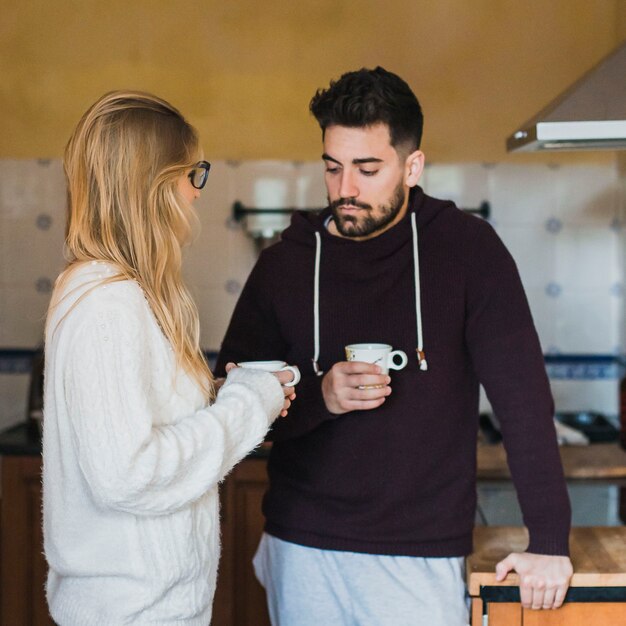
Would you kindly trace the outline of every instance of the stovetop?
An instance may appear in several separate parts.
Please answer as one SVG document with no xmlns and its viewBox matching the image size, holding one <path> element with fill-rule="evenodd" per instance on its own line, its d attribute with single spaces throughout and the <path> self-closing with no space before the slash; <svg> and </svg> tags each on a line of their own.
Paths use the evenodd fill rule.
<svg viewBox="0 0 626 626">
<path fill-rule="evenodd" d="M 590 443 L 603 442 L 613 442 L 618 440 L 619 432 L 613 423 L 604 414 L 593 411 L 579 411 L 577 412 L 558 412 L 554 415 L 556 420 L 565 425 L 580 431 L 588 438 Z M 502 436 L 499 429 L 499 425 L 496 418 L 492 414 L 482 413 L 479 422 L 481 433 L 488 443 L 496 443 L 502 440 Z"/>
</svg>

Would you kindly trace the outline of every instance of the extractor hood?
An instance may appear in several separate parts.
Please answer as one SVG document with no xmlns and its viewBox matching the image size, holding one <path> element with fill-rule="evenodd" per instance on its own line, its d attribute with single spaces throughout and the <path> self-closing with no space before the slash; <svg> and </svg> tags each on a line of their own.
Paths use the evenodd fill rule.
<svg viewBox="0 0 626 626">
<path fill-rule="evenodd" d="M 584 150 L 599 149 L 621 150 L 626 149 L 626 40 L 621 45 L 508 138 L 506 142 L 508 151 Z"/>
</svg>

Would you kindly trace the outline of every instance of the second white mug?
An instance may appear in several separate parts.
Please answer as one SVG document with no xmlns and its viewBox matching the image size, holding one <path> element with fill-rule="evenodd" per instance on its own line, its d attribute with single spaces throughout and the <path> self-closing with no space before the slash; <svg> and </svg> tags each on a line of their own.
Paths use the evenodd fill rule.
<svg viewBox="0 0 626 626">
<path fill-rule="evenodd" d="M 405 352 L 401 350 L 393 350 L 392 346 L 387 344 L 373 343 L 360 343 L 345 346 L 346 357 L 348 361 L 358 361 L 376 364 L 381 368 L 381 373 L 388 374 L 389 369 L 400 370 L 404 368 L 408 362 L 408 358 Z"/>
<path fill-rule="evenodd" d="M 236 363 L 238 366 L 244 368 L 255 369 L 274 373 L 280 371 L 291 371 L 294 376 L 293 380 L 283 385 L 289 387 L 295 386 L 301 380 L 301 375 L 298 367 L 289 365 L 286 362 L 277 360 L 270 360 L 268 361 L 249 361 Z"/>
</svg>

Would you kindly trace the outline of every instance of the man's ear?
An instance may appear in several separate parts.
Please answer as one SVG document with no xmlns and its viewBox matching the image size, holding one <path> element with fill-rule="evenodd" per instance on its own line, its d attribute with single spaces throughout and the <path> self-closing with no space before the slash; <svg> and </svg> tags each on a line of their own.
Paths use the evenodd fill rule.
<svg viewBox="0 0 626 626">
<path fill-rule="evenodd" d="M 405 184 L 409 187 L 413 187 L 417 185 L 423 172 L 425 163 L 425 154 L 419 150 L 416 150 L 407 157 L 405 163 Z"/>
</svg>

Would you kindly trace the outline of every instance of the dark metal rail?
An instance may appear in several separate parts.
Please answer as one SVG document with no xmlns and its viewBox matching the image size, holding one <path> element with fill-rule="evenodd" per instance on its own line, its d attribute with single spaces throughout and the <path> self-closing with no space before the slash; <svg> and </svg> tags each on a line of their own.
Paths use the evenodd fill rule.
<svg viewBox="0 0 626 626">
<path fill-rule="evenodd" d="M 322 211 L 324 207 L 304 208 L 282 207 L 284 208 L 268 208 L 246 207 L 239 201 L 235 201 L 232 208 L 235 221 L 239 221 L 248 214 L 288 214 L 298 210 L 317 212 Z M 478 215 L 485 219 L 489 219 L 491 215 L 491 208 L 489 202 L 484 201 L 476 208 L 461 208 L 462 211 Z"/>
<path fill-rule="evenodd" d="M 626 602 L 626 587 L 606 587 L 570 587 L 565 597 L 565 602 L 579 602 L 583 603 L 602 602 Z M 484 603 L 492 602 L 497 603 L 503 602 L 514 603 L 520 602 L 520 594 L 519 587 L 515 586 L 481 586 L 479 594 Z"/>
</svg>

